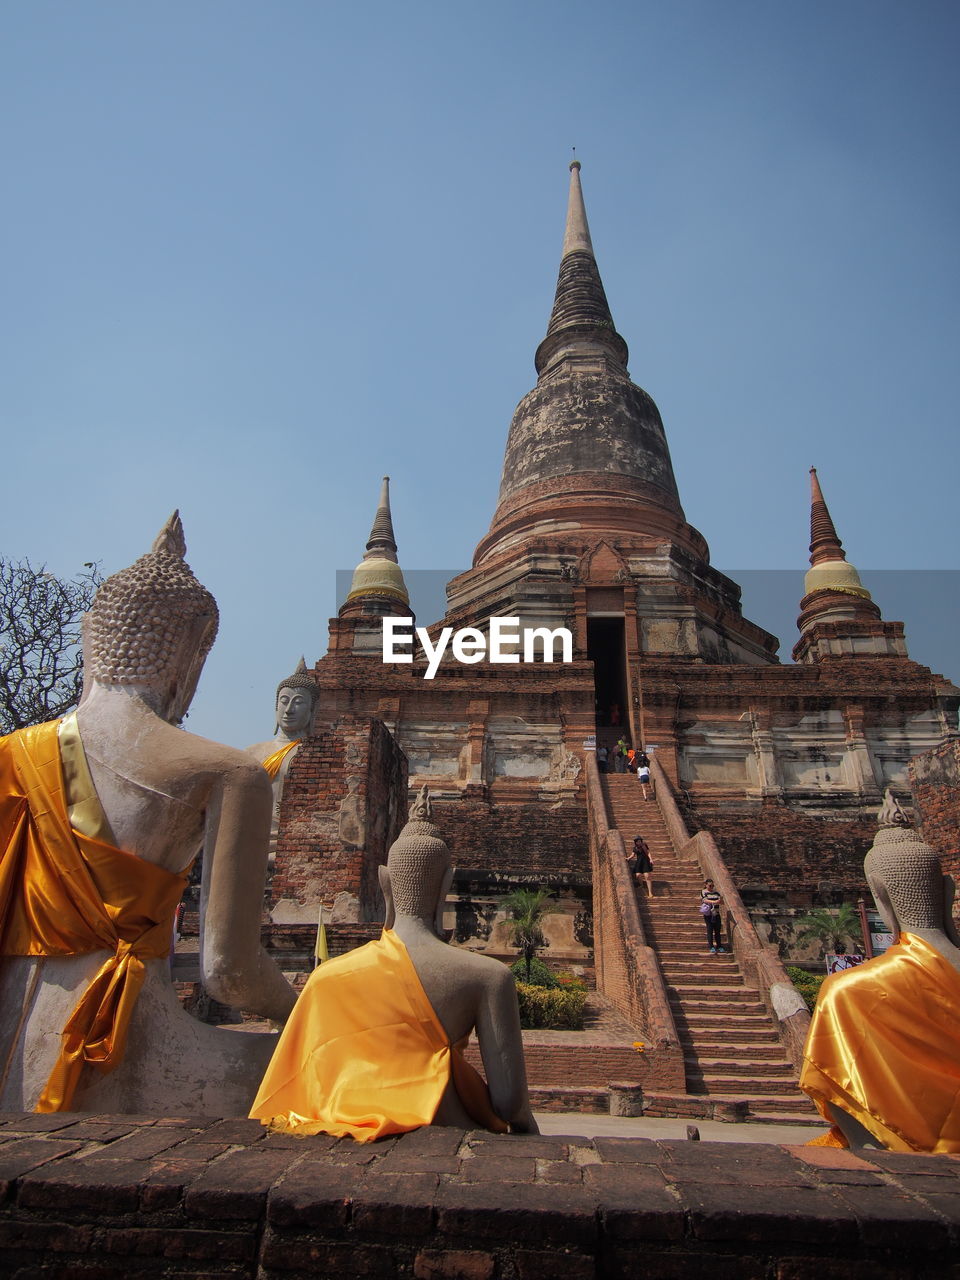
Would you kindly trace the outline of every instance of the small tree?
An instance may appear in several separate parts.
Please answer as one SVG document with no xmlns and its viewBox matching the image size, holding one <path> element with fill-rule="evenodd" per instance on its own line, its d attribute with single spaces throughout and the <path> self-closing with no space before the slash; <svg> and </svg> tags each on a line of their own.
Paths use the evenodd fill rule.
<svg viewBox="0 0 960 1280">
<path fill-rule="evenodd" d="M 80 649 L 80 622 L 102 580 L 98 564 L 89 561 L 73 579 L 62 580 L 42 566 L 35 568 L 28 560 L 14 561 L 0 557 L 0 734 L 60 717 L 78 703 L 82 686 L 82 659 Z"/>
<path fill-rule="evenodd" d="M 842 945 L 844 938 L 854 937 L 861 931 L 861 923 L 858 910 L 851 903 L 843 903 L 837 908 L 814 908 L 796 921 L 798 939 L 803 942 L 815 936 L 825 943 L 825 950 L 838 951 Z"/>
<path fill-rule="evenodd" d="M 504 901 L 503 905 L 512 917 L 511 926 L 512 943 L 521 951 L 526 966 L 526 981 L 530 982 L 531 963 L 537 951 L 547 943 L 540 924 L 550 899 L 545 890 L 521 889 L 513 891 Z"/>
</svg>

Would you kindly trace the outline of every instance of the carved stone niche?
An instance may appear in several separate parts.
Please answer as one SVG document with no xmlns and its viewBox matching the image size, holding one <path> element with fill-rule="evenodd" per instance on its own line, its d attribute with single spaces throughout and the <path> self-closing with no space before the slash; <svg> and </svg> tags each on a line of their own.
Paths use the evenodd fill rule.
<svg viewBox="0 0 960 1280">
<path fill-rule="evenodd" d="M 580 561 L 579 570 L 580 581 L 591 587 L 607 585 L 619 587 L 630 578 L 629 566 L 622 555 L 605 540 L 601 540 L 583 554 Z M 622 594 L 619 607 L 622 607 Z"/>
</svg>

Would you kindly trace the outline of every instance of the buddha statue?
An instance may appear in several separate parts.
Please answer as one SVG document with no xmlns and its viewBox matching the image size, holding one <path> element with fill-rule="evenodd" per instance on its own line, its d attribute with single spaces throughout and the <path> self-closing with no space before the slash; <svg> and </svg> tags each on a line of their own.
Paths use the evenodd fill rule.
<svg viewBox="0 0 960 1280">
<path fill-rule="evenodd" d="M 273 805 L 269 848 L 271 862 L 274 856 L 279 823 L 280 808 L 285 778 L 301 741 L 309 734 L 319 693 L 317 683 L 308 672 L 302 656 L 296 671 L 280 683 L 276 693 L 274 738 L 249 746 L 246 751 L 260 762 L 272 780 L 273 790 Z"/>
<path fill-rule="evenodd" d="M 270 781 L 247 754 L 180 730 L 218 626 L 217 604 L 187 566 L 182 526 L 175 512 L 147 554 L 103 583 L 83 623 L 84 690 L 79 709 L 61 721 L 28 728 L 0 740 L 0 1045 L 0 1108 L 115 1113 L 238 1115 L 245 1113 L 277 1039 L 271 1034 L 238 1034 L 203 1025 L 182 1010 L 169 978 L 174 914 L 196 851 L 203 847 L 200 968 L 205 988 L 219 1000 L 281 1022 L 294 1005 L 295 991 L 259 945 L 260 920 L 271 810 Z"/>
<path fill-rule="evenodd" d="M 887 951 L 864 964 L 827 978 L 822 987 L 807 1041 L 800 1084 L 834 1127 L 829 1141 L 854 1148 L 869 1146 L 907 1152 L 956 1153 L 960 1151 L 960 944 L 952 918 L 953 879 L 944 875 L 936 852 L 918 838 L 904 812 L 888 790 L 879 817 L 879 829 L 863 867 L 879 911 L 896 941 Z"/>
<path fill-rule="evenodd" d="M 312 974 L 285 1029 L 250 1114 L 277 1130 L 305 1135 L 323 1132 L 365 1141 L 431 1124 L 530 1133 L 539 1132 L 528 1097 L 516 994 L 512 975 L 501 962 L 452 947 L 440 938 L 443 906 L 454 875 L 449 851 L 432 819 L 429 795 L 424 786 L 379 876 L 387 908 L 382 938 L 321 965 Z M 488 1085 L 463 1058 L 463 1047 L 475 1028 Z"/>
</svg>

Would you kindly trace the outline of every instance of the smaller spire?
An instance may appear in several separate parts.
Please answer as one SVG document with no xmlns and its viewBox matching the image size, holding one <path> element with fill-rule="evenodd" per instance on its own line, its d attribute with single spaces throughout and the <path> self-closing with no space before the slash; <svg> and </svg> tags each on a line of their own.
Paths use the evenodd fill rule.
<svg viewBox="0 0 960 1280">
<path fill-rule="evenodd" d="M 353 601 L 372 598 L 391 599 L 409 607 L 409 596 L 399 564 L 390 508 L 389 489 L 389 476 L 384 476 L 382 482 L 379 501 L 364 555 L 354 572 L 349 593 L 340 613 Z"/>
<path fill-rule="evenodd" d="M 389 559 L 397 563 L 397 545 L 393 529 L 389 495 L 389 476 L 384 476 L 382 482 L 379 503 L 366 547 L 365 558 Z"/>
<path fill-rule="evenodd" d="M 814 565 L 826 561 L 846 560 L 842 546 L 823 496 L 817 474 L 816 468 L 810 468 L 811 486 L 811 521 L 810 564 Z"/>
</svg>

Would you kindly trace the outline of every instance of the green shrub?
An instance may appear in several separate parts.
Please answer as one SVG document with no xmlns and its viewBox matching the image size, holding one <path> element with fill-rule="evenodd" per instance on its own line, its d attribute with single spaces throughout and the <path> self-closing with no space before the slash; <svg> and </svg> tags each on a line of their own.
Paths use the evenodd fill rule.
<svg viewBox="0 0 960 1280">
<path fill-rule="evenodd" d="M 797 966 L 786 965 L 786 971 L 792 982 L 803 998 L 808 1008 L 812 1012 L 814 1008 L 820 988 L 826 975 L 812 974 Z"/>
<path fill-rule="evenodd" d="M 526 969 L 526 961 L 522 958 L 518 959 L 511 967 L 511 971 L 518 983 L 524 983 L 534 987 L 545 988 L 555 988 L 560 985 L 558 979 L 549 968 L 546 963 L 537 957 L 532 957 L 530 963 L 530 976 L 528 981 Z"/>
<path fill-rule="evenodd" d="M 582 1030 L 586 990 L 565 990 L 558 987 L 548 988 L 530 985 L 518 980 L 516 984 L 520 1014 L 521 1027 L 528 1029 L 547 1029 Z"/>
</svg>

